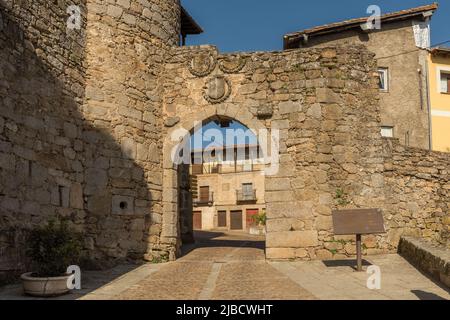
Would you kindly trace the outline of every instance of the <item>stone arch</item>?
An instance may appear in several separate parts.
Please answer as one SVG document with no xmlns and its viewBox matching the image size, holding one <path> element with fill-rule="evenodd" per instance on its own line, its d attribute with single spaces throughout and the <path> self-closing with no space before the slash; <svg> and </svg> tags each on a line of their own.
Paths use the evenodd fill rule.
<svg viewBox="0 0 450 320">
<path fill-rule="evenodd" d="M 198 112 L 192 112 L 190 117 L 184 119 L 167 131 L 164 136 L 163 151 L 163 180 L 162 205 L 163 209 L 162 228 L 160 239 L 162 247 L 165 247 L 169 254 L 169 260 L 175 260 L 179 252 L 181 243 L 180 240 L 178 198 L 178 166 L 174 164 L 171 157 L 172 151 L 179 143 L 179 141 L 173 141 L 172 135 L 181 129 L 185 132 L 193 132 L 195 123 L 199 122 L 204 123 L 216 116 L 229 118 L 238 122 L 255 132 L 264 129 L 269 129 L 265 124 L 263 120 L 260 120 L 252 114 L 248 108 L 240 108 L 233 104 L 218 104 L 220 105 L 204 107 Z"/>
</svg>

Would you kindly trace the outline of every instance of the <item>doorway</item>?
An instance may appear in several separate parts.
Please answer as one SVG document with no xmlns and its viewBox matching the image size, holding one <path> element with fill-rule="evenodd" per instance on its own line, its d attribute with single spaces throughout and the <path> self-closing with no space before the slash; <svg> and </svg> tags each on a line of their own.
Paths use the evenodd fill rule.
<svg viewBox="0 0 450 320">
<path fill-rule="evenodd" d="M 230 230 L 243 230 L 243 223 L 242 210 L 236 210 L 230 212 Z"/>
</svg>

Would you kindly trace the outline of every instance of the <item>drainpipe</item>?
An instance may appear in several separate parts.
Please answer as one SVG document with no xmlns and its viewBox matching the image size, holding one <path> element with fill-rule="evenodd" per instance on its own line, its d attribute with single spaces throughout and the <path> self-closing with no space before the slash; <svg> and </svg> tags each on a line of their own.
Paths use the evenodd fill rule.
<svg viewBox="0 0 450 320">
<path fill-rule="evenodd" d="M 429 81 L 429 71 L 428 58 L 429 52 L 427 52 L 427 58 L 425 62 L 426 74 L 425 76 L 426 80 L 426 91 L 427 99 L 428 119 L 428 123 L 429 137 L 428 135 L 429 141 L 429 149 L 431 152 L 432 148 L 432 125 L 431 106 L 430 90 Z"/>
</svg>

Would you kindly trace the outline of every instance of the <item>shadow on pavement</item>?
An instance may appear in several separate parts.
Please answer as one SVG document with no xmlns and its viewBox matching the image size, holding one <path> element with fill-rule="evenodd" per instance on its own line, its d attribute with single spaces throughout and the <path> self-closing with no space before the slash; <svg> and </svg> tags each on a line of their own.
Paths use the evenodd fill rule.
<svg viewBox="0 0 450 320">
<path fill-rule="evenodd" d="M 195 243 L 183 245 L 181 249 L 182 256 L 186 255 L 190 252 L 194 250 L 199 248 L 218 247 L 222 248 L 226 247 L 237 248 L 250 248 L 259 249 L 263 251 L 265 250 L 265 241 L 263 236 L 253 236 L 243 232 L 232 232 L 210 231 L 194 231 Z"/>
<path fill-rule="evenodd" d="M 352 259 L 350 260 L 329 260 L 323 261 L 324 265 L 327 267 L 350 267 L 356 270 L 356 267 L 357 261 Z M 365 266 L 370 266 L 373 264 L 368 261 L 364 259 L 362 261 L 362 265 Z"/>
<path fill-rule="evenodd" d="M 23 293 L 22 286 L 20 282 L 0 287 L 0 300 L 75 300 L 91 292 L 96 290 L 105 285 L 134 270 L 141 266 L 138 264 L 123 264 L 107 270 L 97 271 L 82 271 L 81 276 L 81 290 L 73 290 L 69 293 L 61 296 L 43 298 L 27 296 Z"/>
<path fill-rule="evenodd" d="M 446 300 L 446 299 L 440 296 L 433 293 L 428 292 L 421 290 L 411 290 L 411 292 L 417 296 L 420 300 Z"/>
</svg>

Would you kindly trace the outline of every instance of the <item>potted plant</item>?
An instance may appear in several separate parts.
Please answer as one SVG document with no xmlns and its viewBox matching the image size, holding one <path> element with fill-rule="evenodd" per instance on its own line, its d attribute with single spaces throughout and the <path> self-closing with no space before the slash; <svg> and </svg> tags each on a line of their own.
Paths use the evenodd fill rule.
<svg viewBox="0 0 450 320">
<path fill-rule="evenodd" d="M 27 254 L 31 259 L 34 271 L 26 273 L 21 276 L 24 292 L 27 294 L 35 296 L 54 296 L 63 294 L 69 292 L 68 282 L 70 275 L 66 272 L 69 265 L 77 264 L 80 258 L 82 246 L 81 237 L 79 234 L 69 229 L 66 220 L 57 221 L 51 219 L 46 226 L 32 229 L 27 239 Z"/>
<path fill-rule="evenodd" d="M 266 213 L 265 209 L 261 209 L 263 210 L 259 213 L 253 216 L 253 220 L 256 226 L 254 226 L 250 227 L 250 234 L 256 235 L 260 235 L 265 234 L 266 217 Z"/>
</svg>

